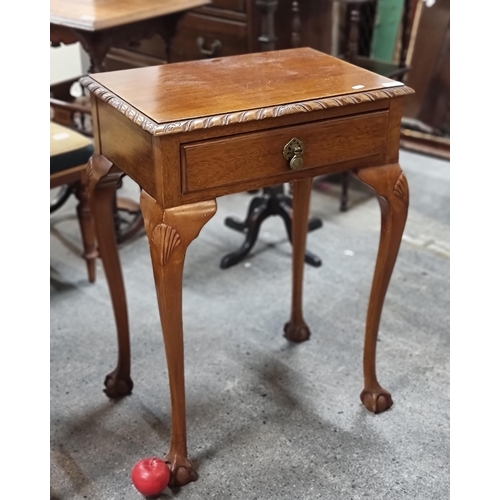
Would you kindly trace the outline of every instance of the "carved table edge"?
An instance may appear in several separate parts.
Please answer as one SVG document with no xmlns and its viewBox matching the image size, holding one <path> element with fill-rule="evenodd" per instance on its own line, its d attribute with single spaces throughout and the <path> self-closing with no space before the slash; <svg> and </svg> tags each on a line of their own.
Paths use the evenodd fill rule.
<svg viewBox="0 0 500 500">
<path fill-rule="evenodd" d="M 406 95 L 415 93 L 411 87 L 401 86 L 324 98 L 254 109 L 178 121 L 159 123 L 148 117 L 89 76 L 80 78 L 80 84 L 98 98 L 112 106 L 134 123 L 154 136 L 160 136 L 185 132 L 201 129 L 206 129 L 214 127 L 278 117 L 303 112 L 310 112 L 319 110 L 358 104 Z"/>
</svg>

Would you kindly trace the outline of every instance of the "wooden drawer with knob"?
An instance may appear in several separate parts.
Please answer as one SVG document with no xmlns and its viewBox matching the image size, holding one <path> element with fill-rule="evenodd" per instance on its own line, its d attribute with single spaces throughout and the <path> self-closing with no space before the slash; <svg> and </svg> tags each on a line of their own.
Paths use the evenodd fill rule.
<svg viewBox="0 0 500 500">
<path fill-rule="evenodd" d="M 230 138 L 212 139 L 181 145 L 182 193 L 186 194 L 229 186 L 251 180 L 275 177 L 276 183 L 285 182 L 300 170 L 320 169 L 326 166 L 338 164 L 338 168 L 342 170 L 342 163 L 368 157 L 376 163 L 378 155 L 381 160 L 386 147 L 388 119 L 387 110 L 348 117 L 324 120 L 301 125 L 296 125 L 237 135 Z M 335 171 L 335 167 L 331 167 L 331 171 Z"/>
<path fill-rule="evenodd" d="M 192 12 L 185 15 L 179 23 L 176 36 L 172 40 L 170 50 L 170 62 L 177 62 L 215 57 L 223 57 L 247 52 L 247 26 L 245 22 L 214 17 Z"/>
</svg>

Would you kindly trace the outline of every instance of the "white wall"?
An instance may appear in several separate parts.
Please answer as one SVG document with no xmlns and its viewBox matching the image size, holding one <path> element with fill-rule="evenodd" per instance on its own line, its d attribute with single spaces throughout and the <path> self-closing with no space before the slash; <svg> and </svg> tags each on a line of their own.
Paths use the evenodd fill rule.
<svg viewBox="0 0 500 500">
<path fill-rule="evenodd" d="M 89 68 L 89 60 L 88 55 L 84 52 L 79 43 L 68 45 L 62 45 L 59 47 L 50 47 L 50 84 L 56 83 L 65 80 L 81 76 L 87 73 Z"/>
</svg>

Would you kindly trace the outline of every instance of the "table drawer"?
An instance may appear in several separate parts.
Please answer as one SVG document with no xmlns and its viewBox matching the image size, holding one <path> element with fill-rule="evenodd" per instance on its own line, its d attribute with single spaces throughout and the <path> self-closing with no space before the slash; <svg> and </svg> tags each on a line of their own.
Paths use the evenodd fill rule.
<svg viewBox="0 0 500 500">
<path fill-rule="evenodd" d="M 170 51 L 170 62 L 179 62 L 214 57 L 223 57 L 245 53 L 247 49 L 247 26 L 245 22 L 222 19 L 197 13 L 188 13 L 180 21 L 175 35 L 171 42 Z"/>
<path fill-rule="evenodd" d="M 286 176 L 292 172 L 288 162 L 283 155 L 283 148 L 293 137 L 298 139 L 304 144 L 303 164 L 300 170 L 312 169 L 346 161 L 358 159 L 383 153 L 385 149 L 388 114 L 384 111 L 338 119 L 327 120 L 300 125 L 267 130 L 233 136 L 229 138 L 215 139 L 181 145 L 182 190 L 184 194 L 218 187 L 229 186 L 242 182 L 280 175 Z"/>
</svg>

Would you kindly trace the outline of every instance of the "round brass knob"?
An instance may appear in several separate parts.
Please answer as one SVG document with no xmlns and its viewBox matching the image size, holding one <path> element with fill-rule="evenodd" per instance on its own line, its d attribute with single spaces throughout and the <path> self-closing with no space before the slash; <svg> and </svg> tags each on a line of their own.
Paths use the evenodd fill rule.
<svg viewBox="0 0 500 500">
<path fill-rule="evenodd" d="M 289 165 L 292 170 L 296 170 L 301 168 L 303 165 L 303 158 L 297 154 L 295 154 L 290 160 Z"/>
</svg>

